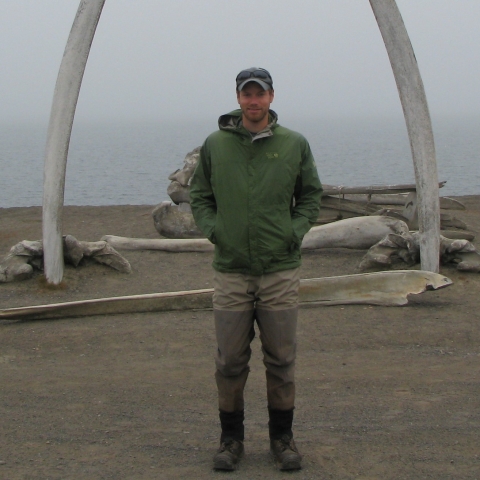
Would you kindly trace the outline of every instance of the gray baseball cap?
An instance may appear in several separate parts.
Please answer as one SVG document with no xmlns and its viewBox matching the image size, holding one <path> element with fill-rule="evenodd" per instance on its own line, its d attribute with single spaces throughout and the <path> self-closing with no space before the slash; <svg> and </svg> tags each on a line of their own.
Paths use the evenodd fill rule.
<svg viewBox="0 0 480 480">
<path fill-rule="evenodd" d="M 262 68 L 254 67 L 242 70 L 236 77 L 236 87 L 237 91 L 241 91 L 247 83 L 252 81 L 258 84 L 265 90 L 273 89 L 273 81 L 271 76 L 269 72 Z"/>
</svg>

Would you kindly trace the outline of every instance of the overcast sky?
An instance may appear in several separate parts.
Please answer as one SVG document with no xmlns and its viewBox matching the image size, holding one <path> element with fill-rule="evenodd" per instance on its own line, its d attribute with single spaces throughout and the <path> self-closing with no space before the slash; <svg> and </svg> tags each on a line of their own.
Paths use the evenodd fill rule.
<svg viewBox="0 0 480 480">
<path fill-rule="evenodd" d="M 107 0 L 96 33 L 87 65 L 77 109 L 77 120 L 126 119 L 173 119 L 215 117 L 236 107 L 234 78 L 241 68 L 260 66 L 268 69 L 273 77 L 276 96 L 273 107 L 282 119 L 302 117 L 361 117 L 401 115 L 400 102 L 384 45 L 368 0 L 278 0 L 271 2 L 260 0 Z M 54 87 L 63 52 L 80 0 L 0 0 L 0 76 L 1 96 L 0 123 L 30 120 L 48 123 Z M 413 46 L 423 79 L 432 117 L 443 115 L 478 115 L 480 111 L 479 74 L 480 64 L 480 0 L 397 0 Z"/>
</svg>

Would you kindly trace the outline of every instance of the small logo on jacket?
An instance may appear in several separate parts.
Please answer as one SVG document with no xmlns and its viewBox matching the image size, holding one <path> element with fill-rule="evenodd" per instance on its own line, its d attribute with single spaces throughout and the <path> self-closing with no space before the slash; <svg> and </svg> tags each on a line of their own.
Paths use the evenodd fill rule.
<svg viewBox="0 0 480 480">
<path fill-rule="evenodd" d="M 275 159 L 279 157 L 279 154 L 276 152 L 266 152 L 266 155 L 268 159 Z"/>
</svg>

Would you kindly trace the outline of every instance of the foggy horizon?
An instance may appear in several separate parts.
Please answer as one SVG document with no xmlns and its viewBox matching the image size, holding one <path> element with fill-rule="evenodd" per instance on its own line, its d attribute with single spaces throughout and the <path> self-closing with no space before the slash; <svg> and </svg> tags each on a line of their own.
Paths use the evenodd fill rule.
<svg viewBox="0 0 480 480">
<path fill-rule="evenodd" d="M 172 121 L 205 120 L 215 127 L 218 116 L 236 107 L 234 76 L 243 68 L 262 66 L 272 73 L 276 97 L 272 107 L 279 115 L 280 121 L 323 118 L 403 118 L 400 101 L 385 47 L 368 0 L 322 1 L 306 0 L 294 6 L 284 0 L 271 4 L 246 0 L 240 4 L 214 0 L 203 3 L 187 0 L 174 4 L 161 1 L 143 0 L 133 3 L 126 0 L 106 0 L 87 63 L 74 122 L 117 121 Z M 0 0 L 2 10 L 0 34 L 3 45 L 1 60 L 2 108 L 0 112 L 0 124 L 31 123 L 48 124 L 55 83 L 63 52 L 80 1 L 45 0 L 41 2 Z M 433 122 L 445 116 L 478 118 L 480 99 L 477 83 L 480 35 L 476 20 L 480 17 L 480 3 L 470 0 L 455 2 L 451 0 L 397 0 L 418 61 Z"/>
</svg>

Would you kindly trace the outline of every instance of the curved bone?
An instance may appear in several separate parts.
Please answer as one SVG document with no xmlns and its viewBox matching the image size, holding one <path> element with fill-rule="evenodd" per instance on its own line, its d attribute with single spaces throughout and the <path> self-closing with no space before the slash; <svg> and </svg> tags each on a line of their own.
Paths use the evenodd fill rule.
<svg viewBox="0 0 480 480">
<path fill-rule="evenodd" d="M 186 203 L 190 203 L 190 186 L 182 186 L 179 182 L 174 180 L 169 185 L 167 188 L 167 193 L 171 199 L 175 204 Z"/>
<path fill-rule="evenodd" d="M 96 28 L 105 0 L 82 0 L 79 5 L 66 46 L 57 79 L 52 106 L 48 131 L 44 172 L 43 211 L 43 235 L 45 276 L 49 283 L 58 284 L 62 281 L 64 268 L 62 246 L 62 214 L 64 198 L 65 177 L 68 151 L 73 120 L 83 75 Z"/>
<path fill-rule="evenodd" d="M 300 293 L 301 305 L 311 304 L 318 305 L 365 304 L 391 306 L 408 304 L 408 294 L 419 294 L 429 290 L 434 290 L 448 286 L 453 283 L 449 278 L 436 273 L 418 270 L 396 270 L 398 271 L 369 273 L 314 279 L 301 280 Z"/>
<path fill-rule="evenodd" d="M 442 261 L 446 263 L 451 262 L 457 264 L 457 269 L 465 272 L 480 273 L 480 255 L 475 246 L 470 242 L 464 239 L 456 239 L 454 240 L 441 237 L 441 243 L 440 248 Z"/>
<path fill-rule="evenodd" d="M 398 257 L 408 264 L 413 265 L 419 261 L 420 255 L 420 238 L 418 232 L 408 232 L 405 234 L 390 234 L 371 247 L 360 263 L 358 270 L 364 272 L 370 270 L 383 270 L 391 266 L 393 258 Z M 472 243 L 465 239 L 450 239 L 440 235 L 440 256 L 439 260 L 440 264 L 456 263 L 458 270 L 473 272 L 480 272 L 480 256 Z"/>
<path fill-rule="evenodd" d="M 201 147 L 196 147 L 190 152 L 188 152 L 184 160 L 184 165 L 182 169 L 179 169 L 172 173 L 168 178 L 171 182 L 167 189 L 167 193 L 175 204 L 190 203 L 190 180 L 193 174 L 199 159 Z"/>
<path fill-rule="evenodd" d="M 302 243 L 302 249 L 334 248 L 336 247 L 362 249 L 369 248 L 390 233 L 402 234 L 409 231 L 406 223 L 400 220 L 391 217 L 383 216 L 367 216 L 365 217 L 355 217 L 312 228 L 305 236 Z"/>
<path fill-rule="evenodd" d="M 24 240 L 11 248 L 9 253 L 0 261 L 0 283 L 24 280 L 31 277 L 33 273 L 33 266 L 39 269 L 43 269 L 43 254 L 44 254 L 42 241 L 32 241 Z M 64 261 L 77 267 L 81 260 L 85 257 L 89 257 L 99 263 L 107 265 L 123 273 L 131 273 L 131 267 L 128 261 L 115 251 L 113 247 L 105 241 L 91 242 L 79 241 L 74 237 L 70 235 L 66 235 L 63 239 L 63 245 Z"/>
<path fill-rule="evenodd" d="M 189 203 L 182 203 L 179 205 L 175 205 L 168 201 L 164 201 L 155 207 L 152 213 L 156 230 L 163 236 L 174 239 L 201 238 L 203 235 L 196 225 L 191 210 Z"/>
<path fill-rule="evenodd" d="M 187 154 L 184 160 L 184 167 L 178 170 L 171 174 L 168 178 L 169 180 L 178 182 L 181 185 L 185 187 L 190 184 L 190 179 L 193 174 L 199 159 L 201 147 L 197 147 Z"/>
<path fill-rule="evenodd" d="M 426 97 L 421 77 L 410 40 L 395 0 L 369 0 L 386 47 L 399 92 L 404 114 L 411 146 L 418 196 L 418 213 L 420 236 L 421 265 L 423 270 L 438 272 L 439 268 L 440 218 L 438 178 L 433 133 Z"/>
<path fill-rule="evenodd" d="M 32 260 L 43 255 L 42 241 L 29 241 L 25 240 L 18 243 L 11 248 L 9 252 L 0 262 L 0 283 L 3 283 L 24 280 L 30 278 L 33 274 Z"/>
<path fill-rule="evenodd" d="M 213 252 L 214 246 L 207 238 L 189 239 L 149 239 L 131 238 L 108 235 L 104 235 L 101 239 L 109 243 L 112 247 L 121 249 L 132 250 L 158 250 L 170 252 Z"/>
<path fill-rule="evenodd" d="M 301 280 L 300 289 L 300 305 L 326 305 L 365 304 L 391 306 L 399 306 L 408 303 L 407 295 L 421 293 L 427 290 L 442 288 L 452 284 L 451 280 L 441 275 L 423 271 L 395 271 Z M 112 314 L 212 308 L 213 289 L 197 290 L 118 297 L 45 305 L 0 310 L 0 319 L 37 319 L 58 318 Z"/>
<path fill-rule="evenodd" d="M 75 266 L 77 266 L 82 258 L 85 257 L 91 258 L 97 262 L 111 267 L 112 268 L 123 273 L 131 273 L 131 266 L 129 262 L 117 252 L 115 250 L 110 244 L 105 241 L 92 242 L 78 241 L 75 237 L 68 235 L 64 237 L 65 249 L 65 259 L 67 260 Z"/>
<path fill-rule="evenodd" d="M 402 221 L 394 218 L 382 216 L 370 216 L 368 217 L 355 217 L 312 228 L 305 236 L 302 243 L 302 249 L 337 248 L 367 249 L 391 233 L 401 234 L 408 233 L 408 226 Z M 101 238 L 116 248 L 122 249 L 139 250 L 146 249 L 176 252 L 188 251 L 205 252 L 213 251 L 214 247 L 206 238 L 186 239 L 140 239 L 106 235 Z"/>
<path fill-rule="evenodd" d="M 389 234 L 383 239 L 371 247 L 363 258 L 358 267 L 358 271 L 364 272 L 370 270 L 383 270 L 390 267 L 392 263 L 392 257 L 397 256 L 410 265 L 417 263 L 419 255 L 419 248 L 415 243 L 413 237 L 409 234 L 405 235 Z"/>
<path fill-rule="evenodd" d="M 23 256 L 19 256 L 8 254 L 7 255 L 0 264 L 0 283 L 3 283 L 16 281 L 25 280 L 29 278 L 33 275 L 33 267 L 29 263 L 29 257 Z"/>
<path fill-rule="evenodd" d="M 465 272 L 480 273 L 480 256 L 478 252 L 468 252 L 464 253 L 460 252 L 457 255 L 459 262 L 457 265 L 457 269 Z"/>
</svg>

